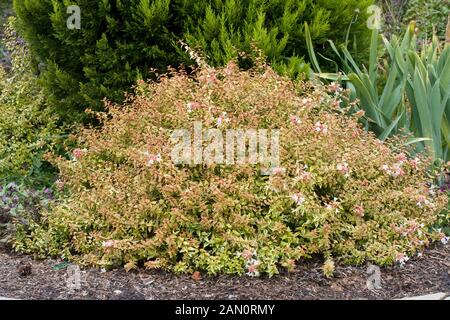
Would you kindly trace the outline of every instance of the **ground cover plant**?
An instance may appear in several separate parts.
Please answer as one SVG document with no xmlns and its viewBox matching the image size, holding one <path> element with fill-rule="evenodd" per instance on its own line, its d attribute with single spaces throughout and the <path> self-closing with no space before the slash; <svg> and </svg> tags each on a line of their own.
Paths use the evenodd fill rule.
<svg viewBox="0 0 450 320">
<path fill-rule="evenodd" d="M 58 119 L 47 106 L 45 97 L 36 77 L 31 71 L 30 58 L 27 47 L 18 39 L 13 27 L 15 19 L 11 19 L 9 27 L 5 29 L 4 41 L 11 61 L 11 66 L 0 65 L 0 110 L 1 114 L 0 121 L 0 183 L 5 184 L 12 182 L 24 183 L 28 186 L 50 184 L 55 176 L 55 171 L 52 167 L 43 157 L 46 152 L 57 149 L 65 137 L 61 128 L 58 124 Z"/>
<path fill-rule="evenodd" d="M 413 20 L 417 22 L 417 26 L 421 31 L 422 39 L 431 39 L 434 33 L 442 40 L 445 40 L 446 30 L 447 23 L 450 15 L 450 0 L 409 0 L 408 2 L 406 11 L 404 16 L 404 20 L 406 24 Z"/>
<path fill-rule="evenodd" d="M 297 260 L 319 255 L 324 258 L 323 272 L 332 276 L 336 261 L 355 264 L 371 261 L 380 265 L 403 264 L 413 255 L 420 252 L 434 240 L 448 241 L 443 233 L 433 228 L 438 214 L 447 205 L 447 197 L 433 184 L 434 178 L 428 171 L 430 159 L 420 155 L 409 157 L 409 150 L 398 143 L 382 142 L 361 127 L 357 120 L 363 113 L 348 117 L 340 106 L 347 100 L 347 93 L 335 83 L 327 86 L 289 80 L 276 74 L 272 69 L 260 62 L 251 71 L 239 71 L 236 62 L 231 62 L 224 68 L 213 69 L 204 65 L 194 77 L 178 72 L 161 76 L 157 83 L 138 82 L 135 96 L 129 96 L 125 105 L 107 104 L 108 113 L 98 113 L 101 128 L 86 128 L 76 136 L 80 147 L 72 151 L 70 159 L 55 156 L 51 157 L 61 173 L 58 185 L 67 196 L 42 215 L 40 224 L 21 226 L 14 246 L 18 251 L 43 256 L 51 255 L 103 268 L 123 266 L 128 270 L 142 266 L 191 273 L 198 271 L 214 275 L 220 273 L 257 275 L 261 273 L 276 274 L 282 268 L 293 269 Z M 247 162 L 231 165 L 217 163 L 175 164 L 171 159 L 174 144 L 170 142 L 173 130 L 184 128 L 191 132 L 199 120 L 205 130 L 211 128 L 222 130 L 234 128 L 280 130 L 280 165 L 270 170 L 271 175 L 261 175 L 261 169 L 267 169 L 266 163 L 254 164 Z"/>
<path fill-rule="evenodd" d="M 40 222 L 40 213 L 44 208 L 48 208 L 49 203 L 54 199 L 54 191 L 46 187 L 39 189 L 31 188 L 24 185 L 18 185 L 12 182 L 0 187 L 0 247 L 9 247 L 10 243 L 14 240 L 16 228 L 17 225 L 29 225 L 30 221 L 36 222 Z"/>
<path fill-rule="evenodd" d="M 15 224 L 27 225 L 30 220 L 39 221 L 39 212 L 54 197 L 50 188 L 56 178 L 56 169 L 44 159 L 44 154 L 52 150 L 57 153 L 65 137 L 63 129 L 58 123 L 58 118 L 46 107 L 45 98 L 36 76 L 31 71 L 30 58 L 27 47 L 18 37 L 14 27 L 15 20 L 11 19 L 2 31 L 2 41 L 7 53 L 8 61 L 0 65 L 0 206 L 0 246 L 8 246 L 15 235 Z"/>
</svg>

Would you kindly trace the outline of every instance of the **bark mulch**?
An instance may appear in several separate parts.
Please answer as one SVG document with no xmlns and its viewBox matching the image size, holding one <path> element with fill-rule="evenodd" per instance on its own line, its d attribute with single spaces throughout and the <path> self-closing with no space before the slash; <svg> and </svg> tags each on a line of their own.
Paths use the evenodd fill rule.
<svg viewBox="0 0 450 320">
<path fill-rule="evenodd" d="M 35 260 L 30 256 L 20 255 L 0 250 L 0 296 L 22 299 L 145 299 L 223 299 L 227 300 L 250 299 L 394 299 L 410 296 L 416 296 L 439 292 L 450 293 L 450 247 L 439 244 L 425 251 L 422 257 L 414 257 L 403 267 L 398 266 L 381 268 L 381 290 L 369 290 L 366 285 L 367 277 L 367 265 L 358 267 L 337 265 L 335 276 L 329 279 L 322 275 L 320 259 L 299 263 L 294 271 L 289 273 L 285 272 L 271 278 L 265 277 L 257 278 L 230 276 L 204 277 L 200 280 L 193 280 L 189 275 L 177 275 L 160 271 L 148 272 L 144 270 L 126 273 L 123 269 L 105 272 L 92 268 L 81 269 L 81 289 L 75 290 L 67 288 L 68 271 L 64 267 L 60 269 L 62 261 L 54 260 Z"/>
</svg>

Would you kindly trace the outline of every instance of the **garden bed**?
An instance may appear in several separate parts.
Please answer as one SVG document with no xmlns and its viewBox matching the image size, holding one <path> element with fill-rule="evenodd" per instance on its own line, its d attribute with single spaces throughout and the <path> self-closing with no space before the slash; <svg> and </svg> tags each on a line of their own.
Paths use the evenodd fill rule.
<svg viewBox="0 0 450 320">
<path fill-rule="evenodd" d="M 129 0 L 126 7 L 119 0 L 108 5 L 82 0 L 69 8 L 66 0 L 13 0 L 0 0 L 0 232 L 0 298 L 33 299 L 393 299 L 437 293 L 450 300 L 450 244 L 450 157 L 450 100 L 445 89 L 450 87 L 449 0 L 332 1 L 270 0 L 261 4 L 258 0 L 211 2 L 188 0 L 179 3 L 160 1 L 147 5 L 137 0 Z M 98 267 L 77 269 L 76 265 L 56 259 L 34 260 L 50 256 Z M 367 261 L 384 267 L 380 270 L 371 265 L 350 266 Z M 1 246 L 14 242 L 14 252 Z M 74 290 L 67 280 L 79 279 Z M 377 290 L 367 288 L 375 282 Z"/>
<path fill-rule="evenodd" d="M 48 259 L 37 261 L 28 256 L 4 252 L 0 252 L 0 296 L 23 299 L 201 299 L 224 299 L 228 300 L 247 299 L 394 299 L 440 292 L 450 293 L 450 247 L 439 244 L 429 249 L 420 257 L 414 257 L 403 267 L 398 266 L 381 269 L 381 290 L 371 291 L 366 288 L 367 266 L 354 267 L 337 265 L 335 277 L 329 279 L 323 276 L 321 261 L 309 261 L 299 264 L 293 272 L 280 274 L 271 278 L 264 277 L 258 278 L 229 276 L 207 277 L 197 281 L 186 275 L 175 275 L 170 273 L 157 271 L 148 272 L 144 271 L 126 273 L 123 269 L 106 272 L 96 269 L 82 269 L 81 290 L 71 291 L 66 287 L 67 273 L 65 269 L 55 270 L 61 261 Z M 31 273 L 27 275 L 28 266 L 31 266 Z"/>
</svg>

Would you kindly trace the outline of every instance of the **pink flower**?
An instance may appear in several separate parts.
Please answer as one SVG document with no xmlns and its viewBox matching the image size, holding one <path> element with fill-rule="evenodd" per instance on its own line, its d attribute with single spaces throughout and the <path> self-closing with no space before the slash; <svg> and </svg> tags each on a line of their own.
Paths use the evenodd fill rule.
<svg viewBox="0 0 450 320">
<path fill-rule="evenodd" d="M 203 75 L 198 78 L 200 82 L 200 83 L 208 85 L 213 85 L 219 82 L 219 81 L 216 76 L 216 75 L 212 73 L 208 73 L 207 75 Z"/>
<path fill-rule="evenodd" d="M 225 69 L 224 70 L 225 75 L 229 76 L 233 74 L 238 68 L 238 67 L 235 62 L 231 61 L 227 64 L 227 65 Z"/>
<path fill-rule="evenodd" d="M 186 106 L 188 113 L 190 113 L 194 111 L 194 110 L 199 108 L 200 107 L 199 103 L 195 102 L 188 102 Z"/>
<path fill-rule="evenodd" d="M 223 112 L 221 116 L 218 117 L 217 122 L 217 126 L 221 126 L 223 123 L 227 123 L 230 122 L 230 121 L 227 116 L 227 113 L 225 112 Z"/>
<path fill-rule="evenodd" d="M 402 164 L 407 161 L 407 158 L 405 154 L 403 153 L 398 154 L 395 158 L 400 164 Z"/>
<path fill-rule="evenodd" d="M 395 178 L 401 176 L 403 176 L 405 173 L 403 169 L 402 170 L 401 165 L 394 165 L 394 167 L 392 169 L 387 165 L 386 164 L 381 167 L 381 170 L 385 171 L 385 173 L 390 175 Z"/>
<path fill-rule="evenodd" d="M 381 170 L 385 171 L 385 173 L 390 174 L 391 174 L 392 171 L 388 165 L 385 164 L 381 166 Z"/>
<path fill-rule="evenodd" d="M 73 155 L 75 159 L 79 159 L 88 151 L 85 149 L 80 149 L 78 148 L 73 150 Z"/>
<path fill-rule="evenodd" d="M 342 92 L 343 89 L 342 88 L 339 83 L 335 82 L 333 82 L 329 85 L 328 86 L 328 91 L 330 92 L 337 93 Z"/>
<path fill-rule="evenodd" d="M 409 258 L 406 254 L 402 253 L 397 253 L 396 257 L 395 258 L 396 262 L 399 262 L 402 267 L 409 259 Z"/>
<path fill-rule="evenodd" d="M 301 122 L 300 118 L 296 116 L 292 116 L 291 118 L 291 122 L 292 124 L 297 125 L 301 123 Z"/>
<path fill-rule="evenodd" d="M 338 209 L 339 203 L 337 198 L 334 198 L 333 201 L 327 204 L 326 204 L 325 208 L 328 210 L 335 210 L 337 212 L 339 211 L 339 207 Z"/>
<path fill-rule="evenodd" d="M 441 243 L 445 245 L 449 242 L 450 238 L 450 237 L 446 236 L 444 235 L 446 234 L 441 233 L 441 235 L 440 239 Z"/>
<path fill-rule="evenodd" d="M 254 265 L 249 265 L 248 268 L 248 272 L 250 273 L 254 273 L 256 272 L 258 268 L 258 264 L 252 264 Z"/>
<path fill-rule="evenodd" d="M 296 204 L 296 205 L 301 206 L 306 200 L 306 198 L 300 193 L 296 193 L 292 195 L 291 198 Z"/>
<path fill-rule="evenodd" d="M 424 205 L 428 205 L 430 203 L 426 196 L 422 195 L 418 195 L 417 197 L 417 201 L 416 205 L 419 207 L 422 207 Z"/>
<path fill-rule="evenodd" d="M 418 202 L 424 203 L 426 201 L 426 197 L 423 195 L 419 195 L 418 198 Z"/>
<path fill-rule="evenodd" d="M 60 189 L 63 189 L 65 185 L 65 182 L 62 180 L 59 179 L 55 181 L 55 185 Z"/>
<path fill-rule="evenodd" d="M 258 268 L 260 264 L 260 263 L 258 260 L 252 259 L 251 260 L 247 262 L 246 266 L 247 270 L 247 275 L 255 277 L 259 276 L 259 273 Z"/>
<path fill-rule="evenodd" d="M 284 175 L 284 174 L 286 170 L 287 169 L 279 167 L 275 167 L 272 169 L 272 173 L 275 175 Z"/>
<path fill-rule="evenodd" d="M 419 158 L 415 158 L 411 160 L 410 159 L 410 164 L 413 169 L 418 169 L 418 167 L 420 163 L 420 159 Z"/>
<path fill-rule="evenodd" d="M 245 260 L 249 260 L 251 259 L 253 255 L 252 251 L 251 251 L 247 249 L 242 252 L 242 256 L 244 259 Z"/>
<path fill-rule="evenodd" d="M 348 163 L 345 162 L 338 164 L 336 167 L 339 172 L 344 175 L 348 176 L 349 172 L 349 168 Z"/>
<path fill-rule="evenodd" d="M 364 209 L 362 205 L 356 205 L 353 210 L 354 210 L 355 214 L 360 217 L 364 217 L 364 213 L 365 215 Z"/>
<path fill-rule="evenodd" d="M 390 174 L 394 177 L 402 176 L 406 173 L 404 171 L 400 166 L 396 165 L 393 170 L 392 170 Z"/>
<path fill-rule="evenodd" d="M 301 100 L 301 104 L 305 106 L 310 106 L 313 101 L 312 99 L 308 97 L 309 98 L 304 98 Z"/>
<path fill-rule="evenodd" d="M 151 166 L 155 163 L 163 161 L 162 160 L 162 158 L 160 154 L 150 154 L 150 153 L 146 151 L 144 154 L 146 156 L 147 166 Z"/>
<path fill-rule="evenodd" d="M 115 241 L 113 240 L 107 240 L 109 241 L 104 241 L 102 244 L 103 247 L 106 248 L 110 248 L 114 246 L 115 245 Z"/>
<path fill-rule="evenodd" d="M 323 124 L 319 122 L 316 122 L 314 126 L 314 130 L 317 132 L 322 132 L 323 134 L 327 134 L 328 130 L 328 129 L 327 125 Z"/>
<path fill-rule="evenodd" d="M 395 168 L 394 175 L 395 176 L 403 176 L 405 173 L 403 169 L 401 168 Z"/>
<path fill-rule="evenodd" d="M 308 182 L 312 179 L 312 175 L 311 173 L 306 171 L 302 171 L 299 175 L 299 179 L 303 182 Z"/>
</svg>

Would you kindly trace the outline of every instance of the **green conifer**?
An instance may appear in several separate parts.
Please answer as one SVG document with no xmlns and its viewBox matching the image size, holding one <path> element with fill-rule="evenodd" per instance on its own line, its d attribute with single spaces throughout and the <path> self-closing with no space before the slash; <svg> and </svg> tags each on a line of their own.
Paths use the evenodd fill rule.
<svg viewBox="0 0 450 320">
<path fill-rule="evenodd" d="M 306 54 L 304 31 L 304 21 L 310 24 L 313 41 L 319 52 L 324 49 L 327 39 L 331 39 L 337 44 L 345 42 L 347 28 L 360 10 L 359 17 L 351 28 L 350 40 L 355 39 L 359 50 L 363 49 L 369 37 L 369 31 L 366 27 L 365 11 L 371 0 L 148 0 L 14 0 L 14 6 L 20 21 L 20 28 L 25 38 L 29 43 L 48 98 L 61 114 L 77 120 L 85 108 L 100 109 L 103 97 L 120 102 L 124 97 L 124 93 L 139 78 L 150 79 L 152 67 L 163 73 L 169 65 L 175 67 L 188 61 L 188 57 L 177 44 L 177 40 L 184 40 L 192 47 L 202 50 L 212 65 L 221 65 L 237 55 L 239 51 L 252 52 L 252 42 L 262 50 L 277 71 L 296 77 L 307 69 L 303 59 Z M 81 29 L 67 28 L 67 21 L 71 14 L 66 9 L 73 4 L 79 6 L 81 11 Z"/>
</svg>

